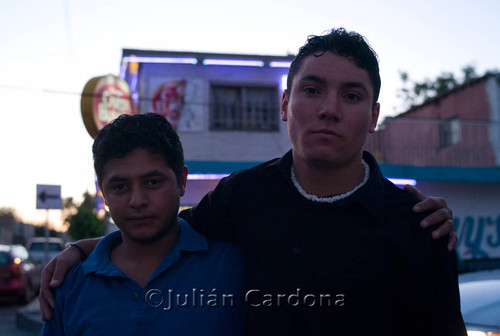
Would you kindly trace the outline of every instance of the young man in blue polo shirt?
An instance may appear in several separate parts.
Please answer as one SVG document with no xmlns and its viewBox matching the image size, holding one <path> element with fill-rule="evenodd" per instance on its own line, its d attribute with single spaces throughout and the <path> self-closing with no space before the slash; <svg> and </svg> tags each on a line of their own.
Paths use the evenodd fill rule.
<svg viewBox="0 0 500 336">
<path fill-rule="evenodd" d="M 243 263 L 236 244 L 208 240 L 196 232 L 184 221 L 178 217 L 179 199 L 185 192 L 187 169 L 184 165 L 182 146 L 177 135 L 165 118 L 155 114 L 133 116 L 123 115 L 100 131 L 93 145 L 94 165 L 100 187 L 112 218 L 120 230 L 105 236 L 90 256 L 71 270 L 66 281 L 55 293 L 56 305 L 52 320 L 45 322 L 40 335 L 162 335 L 238 335 L 242 333 L 244 321 L 244 298 L 245 279 Z"/>
</svg>

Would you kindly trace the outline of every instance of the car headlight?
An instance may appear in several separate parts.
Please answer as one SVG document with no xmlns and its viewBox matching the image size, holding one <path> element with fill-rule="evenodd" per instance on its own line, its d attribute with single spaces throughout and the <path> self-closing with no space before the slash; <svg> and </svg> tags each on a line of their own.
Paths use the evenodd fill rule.
<svg viewBox="0 0 500 336">
<path fill-rule="evenodd" d="M 473 330 L 469 329 L 468 331 L 467 329 L 467 335 L 470 336 L 500 336 L 500 332 L 482 331 L 477 330 Z"/>
</svg>

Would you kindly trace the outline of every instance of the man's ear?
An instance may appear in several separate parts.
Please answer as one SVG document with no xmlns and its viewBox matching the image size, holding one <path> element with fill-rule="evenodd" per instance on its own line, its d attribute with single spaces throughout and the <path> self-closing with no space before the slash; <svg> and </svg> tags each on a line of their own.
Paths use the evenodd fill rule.
<svg viewBox="0 0 500 336">
<path fill-rule="evenodd" d="M 281 108 L 280 115 L 281 113 L 281 120 L 283 121 L 287 121 L 287 112 L 289 99 L 288 90 L 284 90 L 282 95 Z"/>
<path fill-rule="evenodd" d="M 376 128 L 379 116 L 380 110 L 380 104 L 378 103 L 376 103 L 373 109 L 372 113 L 370 126 L 369 131 L 369 133 L 374 133 Z"/>
<path fill-rule="evenodd" d="M 180 196 L 183 196 L 185 193 L 187 182 L 188 169 L 187 166 L 184 166 L 182 172 L 181 176 L 181 180 L 179 182 L 180 192 Z"/>
<path fill-rule="evenodd" d="M 104 190 L 103 190 L 101 182 L 99 178 L 98 179 L 97 184 L 99 189 L 100 189 L 102 196 L 103 199 L 106 206 L 108 206 L 105 195 L 104 194 Z"/>
</svg>

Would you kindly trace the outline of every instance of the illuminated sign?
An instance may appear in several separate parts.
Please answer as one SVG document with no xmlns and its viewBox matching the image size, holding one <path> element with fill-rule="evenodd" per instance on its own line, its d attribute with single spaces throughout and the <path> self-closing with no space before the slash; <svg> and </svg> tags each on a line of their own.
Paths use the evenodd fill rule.
<svg viewBox="0 0 500 336">
<path fill-rule="evenodd" d="M 190 57 L 154 57 L 134 56 L 130 56 L 126 57 L 123 57 L 122 62 L 125 63 L 131 62 L 132 63 L 142 63 L 140 62 L 149 63 L 154 63 L 177 64 L 190 64 L 195 65 L 199 62 L 196 58 Z"/>
<path fill-rule="evenodd" d="M 202 65 L 220 65 L 241 66 L 247 66 L 262 67 L 264 66 L 264 62 L 259 60 L 246 60 L 226 59 L 204 59 L 202 63 L 204 64 Z"/>
<path fill-rule="evenodd" d="M 130 89 L 126 81 L 122 80 L 115 76 L 111 75 L 96 77 L 88 81 L 84 88 L 81 99 L 81 110 L 83 121 L 88 132 L 94 139 L 99 130 L 122 114 L 127 114 L 132 115 L 138 113 L 135 104 L 131 98 Z"/>
<path fill-rule="evenodd" d="M 288 68 L 290 67 L 292 62 L 290 61 L 271 61 L 269 64 L 270 67 L 275 68 Z"/>
<path fill-rule="evenodd" d="M 177 129 L 178 122 L 181 119 L 183 107 L 183 98 L 186 86 L 186 80 L 173 80 L 168 82 L 167 82 L 158 87 L 153 95 L 152 101 L 154 112 L 163 116 L 170 122 L 174 129 Z"/>
</svg>

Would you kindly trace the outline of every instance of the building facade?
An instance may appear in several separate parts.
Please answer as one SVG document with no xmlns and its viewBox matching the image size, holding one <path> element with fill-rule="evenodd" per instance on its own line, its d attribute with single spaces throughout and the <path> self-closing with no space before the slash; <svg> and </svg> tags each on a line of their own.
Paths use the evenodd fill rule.
<svg viewBox="0 0 500 336">
<path fill-rule="evenodd" d="M 181 205 L 188 206 L 196 204 L 206 192 L 213 189 L 221 177 L 243 168 L 247 168 L 282 155 L 291 148 L 285 124 L 280 119 L 280 104 L 283 90 L 286 85 L 286 78 L 293 56 L 246 55 L 136 50 L 124 49 L 120 77 L 128 82 L 139 113 L 155 112 L 165 116 L 177 130 L 184 147 L 186 163 L 190 172 L 186 194 L 181 200 Z"/>
<path fill-rule="evenodd" d="M 382 170 L 386 176 L 398 176 L 411 178 L 417 180 L 417 187 L 427 195 L 438 195 L 445 198 L 454 212 L 455 222 L 459 239 L 457 246 L 458 255 L 463 262 L 500 259 L 500 74 L 488 74 L 433 99 L 402 114 L 384 121 L 379 130 L 368 139 L 365 148 L 374 154 L 382 165 Z"/>
<path fill-rule="evenodd" d="M 491 167 L 500 166 L 500 74 L 488 74 L 444 94 L 393 118 L 386 119 L 376 134 L 367 141 L 366 148 L 376 154 L 380 162 L 388 164 L 419 166 Z"/>
<path fill-rule="evenodd" d="M 286 85 L 286 76 L 293 56 L 272 56 L 135 50 L 124 49 L 120 77 L 127 81 L 139 113 L 155 112 L 163 115 L 176 127 L 184 147 L 186 163 L 190 171 L 186 194 L 181 200 L 181 206 L 196 205 L 202 197 L 216 186 L 221 177 L 241 169 L 247 168 L 282 155 L 291 148 L 285 123 L 280 121 L 280 101 Z M 418 188 L 427 195 L 437 195 L 445 198 L 453 210 L 459 238 L 457 252 L 462 261 L 500 259 L 500 75 L 489 74 L 431 100 L 396 117 L 385 120 L 376 133 L 370 135 L 365 146 L 378 160 L 385 176 L 391 178 L 405 178 L 415 182 Z"/>
</svg>

